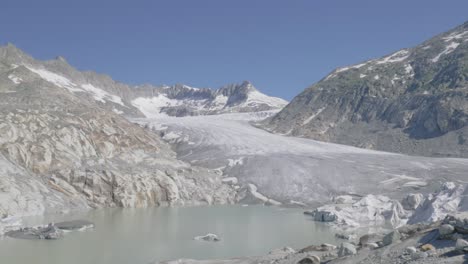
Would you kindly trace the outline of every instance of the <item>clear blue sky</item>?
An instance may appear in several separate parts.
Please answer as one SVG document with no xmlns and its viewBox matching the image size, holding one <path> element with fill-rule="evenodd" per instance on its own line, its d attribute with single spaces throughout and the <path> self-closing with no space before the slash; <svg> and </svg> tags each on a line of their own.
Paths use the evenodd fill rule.
<svg viewBox="0 0 468 264">
<path fill-rule="evenodd" d="M 268 94 L 290 99 L 307 87 L 320 79 L 334 68 L 381 56 L 399 49 L 415 45 L 436 34 L 447 30 L 468 20 L 468 0 L 395 0 L 389 1 L 365 0 L 296 0 L 292 1 L 262 0 L 169 0 L 127 1 L 104 0 L 55 1 L 49 0 L 2 0 L 0 12 L 0 44 L 10 42 L 39 59 L 50 59 L 62 54 L 73 66 L 83 70 L 92 70 L 110 75 L 116 80 L 132 84 L 150 83 L 157 84 L 183 83 L 196 87 L 209 87 L 216 88 L 225 84 L 250 80 L 258 88 Z"/>
</svg>

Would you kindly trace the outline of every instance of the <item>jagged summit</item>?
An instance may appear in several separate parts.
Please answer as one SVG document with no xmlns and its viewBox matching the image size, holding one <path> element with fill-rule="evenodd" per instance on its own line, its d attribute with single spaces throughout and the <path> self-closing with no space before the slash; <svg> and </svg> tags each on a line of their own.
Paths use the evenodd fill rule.
<svg viewBox="0 0 468 264">
<path fill-rule="evenodd" d="M 54 59 L 43 62 L 36 60 L 11 44 L 0 47 L 0 58 L 4 68 L 9 70 L 19 67 L 27 72 L 11 74 L 8 83 L 12 82 L 16 85 L 29 81 L 41 80 L 68 91 L 80 97 L 96 101 L 100 106 L 116 113 L 134 117 L 151 116 L 159 114 L 165 114 L 179 116 L 192 115 L 215 114 L 229 112 L 239 112 L 258 111 L 278 109 L 284 106 L 287 102 L 279 98 L 270 97 L 261 93 L 248 81 L 238 84 L 227 85 L 217 90 L 206 88 L 196 88 L 183 84 L 178 84 L 170 86 L 157 86 L 149 84 L 134 87 L 121 83 L 116 82 L 109 76 L 88 71 L 82 72 L 75 69 L 62 56 L 58 56 Z"/>
<path fill-rule="evenodd" d="M 138 108 L 148 117 L 153 117 L 157 115 L 164 114 L 175 116 L 215 114 L 233 112 L 251 112 L 280 109 L 288 103 L 281 98 L 271 97 L 261 93 L 247 80 L 239 84 L 233 84 L 227 85 L 215 90 L 207 88 L 194 88 L 186 85 L 180 84 L 169 86 L 158 87 L 147 85 L 136 88 L 137 92 L 136 98 L 132 100 L 132 104 Z"/>
</svg>

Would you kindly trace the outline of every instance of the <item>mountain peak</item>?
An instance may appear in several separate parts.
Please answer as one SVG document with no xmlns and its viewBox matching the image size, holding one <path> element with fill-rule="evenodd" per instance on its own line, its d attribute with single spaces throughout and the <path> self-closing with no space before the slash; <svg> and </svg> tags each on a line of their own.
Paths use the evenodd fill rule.
<svg viewBox="0 0 468 264">
<path fill-rule="evenodd" d="M 59 56 L 55 57 L 55 61 L 56 60 L 60 62 L 68 63 L 66 59 L 62 56 Z"/>
</svg>

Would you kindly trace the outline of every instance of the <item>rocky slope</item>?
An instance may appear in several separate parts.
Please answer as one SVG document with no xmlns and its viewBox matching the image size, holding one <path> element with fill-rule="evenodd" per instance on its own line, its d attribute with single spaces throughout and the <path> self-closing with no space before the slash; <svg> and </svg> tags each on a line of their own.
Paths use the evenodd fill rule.
<svg viewBox="0 0 468 264">
<path fill-rule="evenodd" d="M 296 97 L 280 113 L 261 124 L 265 129 L 277 133 L 304 137 L 374 149 L 428 156 L 449 156 L 468 157 L 468 21 L 462 25 L 435 37 L 415 47 L 401 50 L 384 57 L 337 69 L 320 81 L 308 88 Z"/>
<path fill-rule="evenodd" d="M 233 203 L 236 192 L 232 187 L 222 182 L 221 175 L 213 171 L 193 166 L 176 159 L 176 154 L 154 133 L 128 121 L 121 115 L 142 116 L 141 112 L 131 104 L 128 98 L 132 98 L 130 87 L 116 83 L 107 77 L 75 70 L 61 58 L 46 62 L 39 62 L 9 44 L 0 51 L 0 216 L 19 216 L 60 212 L 76 209 L 116 206 L 125 207 L 142 207 L 155 205 Z"/>
</svg>

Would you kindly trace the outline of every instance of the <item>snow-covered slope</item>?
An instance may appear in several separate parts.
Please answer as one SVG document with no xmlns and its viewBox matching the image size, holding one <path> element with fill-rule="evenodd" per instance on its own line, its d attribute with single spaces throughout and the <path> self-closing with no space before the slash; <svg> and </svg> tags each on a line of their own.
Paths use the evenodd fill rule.
<svg viewBox="0 0 468 264">
<path fill-rule="evenodd" d="M 246 81 L 241 84 L 234 84 L 223 87 L 216 90 L 195 88 L 184 85 L 166 86 L 161 87 L 145 86 L 135 88 L 138 94 L 132 101 L 133 106 L 137 107 L 147 117 L 155 117 L 162 114 L 164 115 L 177 116 L 198 115 L 215 114 L 231 112 L 252 112 L 276 109 L 282 109 L 288 102 L 280 98 L 271 97 L 259 92 L 250 82 Z"/>
</svg>

